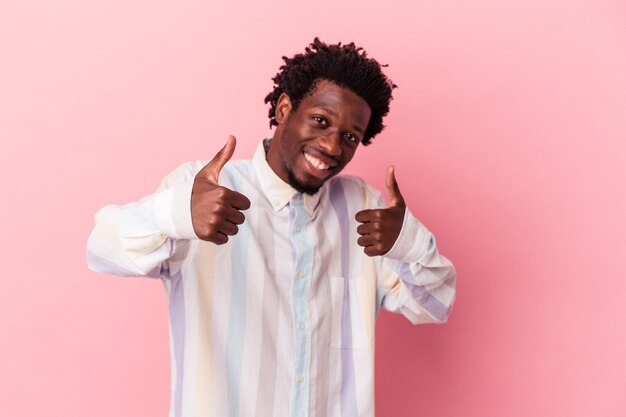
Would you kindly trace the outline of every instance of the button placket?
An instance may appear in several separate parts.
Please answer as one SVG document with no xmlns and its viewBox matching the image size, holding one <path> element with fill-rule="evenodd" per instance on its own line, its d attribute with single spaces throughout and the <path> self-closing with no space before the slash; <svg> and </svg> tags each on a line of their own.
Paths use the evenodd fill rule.
<svg viewBox="0 0 626 417">
<path fill-rule="evenodd" d="M 294 386 L 292 392 L 292 416 L 308 416 L 309 390 L 309 381 L 308 374 L 310 366 L 310 343 L 311 339 L 308 303 L 310 284 L 309 280 L 312 269 L 313 250 L 306 235 L 305 226 L 309 219 L 301 194 L 297 194 L 290 200 L 290 209 L 292 213 L 291 232 L 290 237 L 294 252 L 294 273 L 292 299 L 292 305 L 295 342 L 294 375 L 297 382 Z"/>
</svg>

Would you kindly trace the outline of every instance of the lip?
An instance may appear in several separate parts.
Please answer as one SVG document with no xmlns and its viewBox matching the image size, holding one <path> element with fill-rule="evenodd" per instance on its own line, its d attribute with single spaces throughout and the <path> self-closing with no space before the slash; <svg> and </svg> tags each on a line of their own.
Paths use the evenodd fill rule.
<svg viewBox="0 0 626 417">
<path fill-rule="evenodd" d="M 308 147 L 303 150 L 303 153 L 306 153 L 320 160 L 327 165 L 329 165 L 331 170 L 338 166 L 339 162 L 334 158 L 330 157 L 326 155 L 320 151 L 312 147 Z"/>
<path fill-rule="evenodd" d="M 311 175 L 317 178 L 321 179 L 325 179 L 333 174 L 334 168 L 338 165 L 336 161 L 330 160 L 316 152 L 309 150 L 303 150 L 301 154 L 305 170 Z M 322 170 L 317 168 L 313 165 L 306 159 L 304 155 L 306 153 L 318 159 L 331 167 L 328 169 Z"/>
</svg>

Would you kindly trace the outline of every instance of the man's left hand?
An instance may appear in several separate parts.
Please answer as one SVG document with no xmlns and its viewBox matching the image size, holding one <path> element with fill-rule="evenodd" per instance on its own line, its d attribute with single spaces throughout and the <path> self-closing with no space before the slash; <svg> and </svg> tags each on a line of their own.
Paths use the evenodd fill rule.
<svg viewBox="0 0 626 417">
<path fill-rule="evenodd" d="M 402 196 L 395 178 L 394 167 L 390 166 L 387 172 L 386 183 L 389 195 L 389 200 L 387 208 L 379 209 L 370 209 L 361 211 L 356 214 L 355 219 L 362 224 L 358 226 L 357 231 L 361 236 L 357 240 L 358 245 L 364 247 L 364 252 L 369 256 L 378 256 L 386 254 L 393 246 L 400 233 L 403 223 L 406 205 Z"/>
</svg>

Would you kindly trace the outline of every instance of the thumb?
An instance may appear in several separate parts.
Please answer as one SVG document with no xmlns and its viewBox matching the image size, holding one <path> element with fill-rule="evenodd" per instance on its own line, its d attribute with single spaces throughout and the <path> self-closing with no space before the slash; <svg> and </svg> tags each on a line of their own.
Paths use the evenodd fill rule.
<svg viewBox="0 0 626 417">
<path fill-rule="evenodd" d="M 388 203 L 388 207 L 405 207 L 405 203 L 399 189 L 398 184 L 395 178 L 395 167 L 392 165 L 388 167 L 386 179 L 386 184 L 388 191 L 389 199 Z"/>
<path fill-rule="evenodd" d="M 205 167 L 200 172 L 210 181 L 216 184 L 218 183 L 219 176 L 220 172 L 223 167 L 231 158 L 234 153 L 236 145 L 236 139 L 233 135 L 229 135 L 228 139 L 225 145 Z"/>
</svg>

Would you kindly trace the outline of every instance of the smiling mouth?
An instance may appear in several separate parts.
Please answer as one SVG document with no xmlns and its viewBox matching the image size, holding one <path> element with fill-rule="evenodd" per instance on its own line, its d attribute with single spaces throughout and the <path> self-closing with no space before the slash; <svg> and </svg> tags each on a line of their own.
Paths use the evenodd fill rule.
<svg viewBox="0 0 626 417">
<path fill-rule="evenodd" d="M 329 165 L 318 158 L 315 157 L 305 151 L 306 152 L 303 152 L 305 159 L 314 167 L 319 170 L 325 171 L 334 168 L 334 166 Z"/>
</svg>

